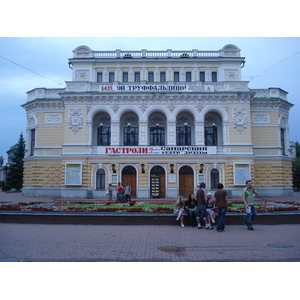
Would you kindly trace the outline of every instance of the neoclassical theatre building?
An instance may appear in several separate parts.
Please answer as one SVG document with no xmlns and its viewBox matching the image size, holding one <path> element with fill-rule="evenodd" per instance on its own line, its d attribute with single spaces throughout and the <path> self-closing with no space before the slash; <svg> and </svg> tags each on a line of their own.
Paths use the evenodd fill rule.
<svg viewBox="0 0 300 300">
<path fill-rule="evenodd" d="M 132 186 L 132 198 L 175 198 L 179 195 L 187 196 L 197 190 L 200 182 L 206 182 L 208 191 L 214 192 L 220 181 L 232 196 L 240 196 L 247 179 L 252 179 L 260 195 L 288 195 L 292 193 L 291 157 L 289 147 L 289 111 L 293 105 L 287 99 L 287 92 L 279 88 L 249 89 L 247 81 L 242 81 L 241 72 L 246 60 L 241 56 L 239 48 L 234 45 L 227 45 L 216 51 L 185 50 L 139 51 L 95 51 L 86 46 L 79 46 L 73 52 L 73 58 L 69 59 L 69 65 L 73 72 L 72 81 L 67 81 L 64 89 L 37 88 L 28 92 L 27 101 L 23 106 L 27 117 L 26 140 L 26 152 L 24 162 L 24 195 L 78 198 L 105 198 L 108 184 L 116 186 L 119 181 L 124 185 L 126 181 Z"/>
</svg>

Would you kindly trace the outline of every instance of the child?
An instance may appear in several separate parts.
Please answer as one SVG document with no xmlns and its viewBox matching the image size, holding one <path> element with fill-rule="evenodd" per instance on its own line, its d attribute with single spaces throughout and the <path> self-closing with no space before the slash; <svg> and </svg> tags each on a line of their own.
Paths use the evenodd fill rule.
<svg viewBox="0 0 300 300">
<path fill-rule="evenodd" d="M 212 196 L 209 192 L 207 195 L 207 199 L 206 203 L 207 202 L 206 206 L 207 208 L 206 210 L 210 218 L 212 223 L 215 223 L 215 211 L 214 213 L 215 203 L 213 199 L 212 200 Z"/>
<path fill-rule="evenodd" d="M 186 215 L 184 205 L 185 207 L 185 204 L 182 196 L 178 196 L 177 201 L 175 203 L 174 208 L 174 212 L 175 216 L 177 216 L 176 220 L 178 221 L 180 218 L 181 223 L 181 227 L 185 227 L 183 223 L 184 216 Z"/>
</svg>

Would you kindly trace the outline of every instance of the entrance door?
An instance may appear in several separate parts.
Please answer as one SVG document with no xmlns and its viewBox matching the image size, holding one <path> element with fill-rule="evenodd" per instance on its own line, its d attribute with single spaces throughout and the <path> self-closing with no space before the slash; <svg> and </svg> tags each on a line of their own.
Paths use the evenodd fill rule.
<svg viewBox="0 0 300 300">
<path fill-rule="evenodd" d="M 151 168 L 150 179 L 150 195 L 154 197 L 155 198 L 165 198 L 165 172 L 163 168 L 159 166 L 158 166 Z"/>
<path fill-rule="evenodd" d="M 136 198 L 136 170 L 135 168 L 131 166 L 128 166 L 124 168 L 122 172 L 122 185 L 124 188 L 126 181 L 131 187 L 131 198 Z"/>
<path fill-rule="evenodd" d="M 180 168 L 179 173 L 179 194 L 184 197 L 188 197 L 189 195 L 194 193 L 194 174 L 192 168 L 188 166 L 184 166 Z"/>
</svg>

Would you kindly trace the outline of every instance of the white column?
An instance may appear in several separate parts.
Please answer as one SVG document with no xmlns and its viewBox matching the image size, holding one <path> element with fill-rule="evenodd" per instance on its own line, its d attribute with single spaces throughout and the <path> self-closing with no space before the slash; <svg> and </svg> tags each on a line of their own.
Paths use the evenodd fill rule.
<svg viewBox="0 0 300 300">
<path fill-rule="evenodd" d="M 172 122 L 167 122 L 167 130 L 166 134 L 167 140 L 167 145 L 176 145 L 176 121 Z"/>
<path fill-rule="evenodd" d="M 120 145 L 120 122 L 118 121 L 112 121 L 111 124 L 111 145 Z"/>
<path fill-rule="evenodd" d="M 195 139 L 196 145 L 203 145 L 205 144 L 204 131 L 204 121 L 197 121 L 199 122 L 195 122 Z"/>
<path fill-rule="evenodd" d="M 148 145 L 148 122 L 146 121 L 144 122 L 139 122 L 139 145 Z"/>
</svg>

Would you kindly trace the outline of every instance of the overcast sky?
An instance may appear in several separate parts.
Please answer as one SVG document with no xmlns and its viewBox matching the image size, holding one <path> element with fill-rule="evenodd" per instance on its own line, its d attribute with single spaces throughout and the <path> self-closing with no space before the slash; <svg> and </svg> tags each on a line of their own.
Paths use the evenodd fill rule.
<svg viewBox="0 0 300 300">
<path fill-rule="evenodd" d="M 167 38 L 116 38 L 55 38 L 49 37 L 45 38 L 29 37 L 1 37 L 0 42 L 0 90 L 1 112 L 0 153 L 6 160 L 6 151 L 18 141 L 21 132 L 26 133 L 26 111 L 20 106 L 27 101 L 27 92 L 37 87 L 54 88 L 65 88 L 65 81 L 72 80 L 72 71 L 68 66 L 68 59 L 73 57 L 72 51 L 78 46 L 85 45 L 96 51 L 121 49 L 122 50 L 164 50 L 168 49 L 179 50 L 218 50 L 227 44 L 233 44 L 241 48 L 241 55 L 245 57 L 246 63 L 242 71 L 242 80 L 249 81 L 250 88 L 261 88 L 278 87 L 288 92 L 288 99 L 294 106 L 290 111 L 290 141 L 300 142 L 300 136 L 299 132 L 300 124 L 299 112 L 300 100 L 299 80 L 300 76 L 300 37 L 244 38 L 235 38 L 231 37 L 213 38 L 200 37 L 196 38 L 177 38 L 173 37 Z"/>
</svg>

